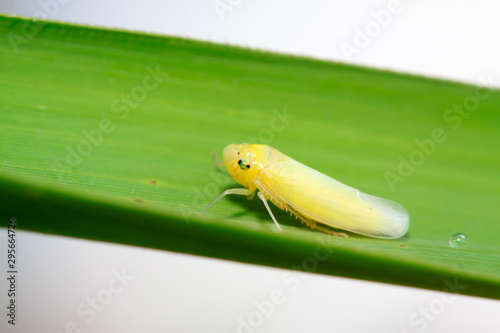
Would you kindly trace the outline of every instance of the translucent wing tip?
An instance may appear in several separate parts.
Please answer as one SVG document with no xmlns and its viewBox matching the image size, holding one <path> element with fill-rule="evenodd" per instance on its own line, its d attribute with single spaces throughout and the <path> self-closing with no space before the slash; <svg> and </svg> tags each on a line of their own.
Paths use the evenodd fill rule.
<svg viewBox="0 0 500 333">
<path fill-rule="evenodd" d="M 404 207 L 398 203 L 390 200 L 366 194 L 360 192 L 360 198 L 374 207 L 381 213 L 383 219 L 383 223 L 380 223 L 380 227 L 376 235 L 374 234 L 369 236 L 380 238 L 385 238 L 390 239 L 399 238 L 405 235 L 409 228 L 410 219 L 408 213 Z"/>
</svg>

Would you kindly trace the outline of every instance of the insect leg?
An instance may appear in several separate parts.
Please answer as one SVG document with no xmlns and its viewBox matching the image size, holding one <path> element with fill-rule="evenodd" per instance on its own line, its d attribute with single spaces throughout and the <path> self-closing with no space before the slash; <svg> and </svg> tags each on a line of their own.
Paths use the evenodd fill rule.
<svg viewBox="0 0 500 333">
<path fill-rule="evenodd" d="M 276 225 L 279 231 L 281 232 L 282 230 L 280 226 L 274 216 L 267 202 L 267 200 L 262 192 L 260 192 L 259 191 L 258 196 L 263 202 L 271 217 L 273 221 Z"/>
<path fill-rule="evenodd" d="M 236 188 L 232 189 L 228 189 L 226 190 L 205 207 L 197 214 L 201 215 L 219 200 L 225 196 L 229 194 L 247 195 L 248 196 L 252 194 L 253 192 L 245 188 Z"/>
<path fill-rule="evenodd" d="M 348 238 L 348 236 L 346 233 L 342 232 L 338 232 L 326 227 L 321 226 L 317 224 L 314 222 L 310 223 L 312 222 L 305 221 L 304 223 L 305 223 L 313 230 L 318 230 L 333 236 L 340 237 Z"/>
</svg>

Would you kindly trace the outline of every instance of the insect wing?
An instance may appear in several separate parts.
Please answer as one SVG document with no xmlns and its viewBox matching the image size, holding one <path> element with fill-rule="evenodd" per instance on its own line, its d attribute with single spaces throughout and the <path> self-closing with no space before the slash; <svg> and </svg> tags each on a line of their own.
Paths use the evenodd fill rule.
<svg viewBox="0 0 500 333">
<path fill-rule="evenodd" d="M 341 183 L 292 159 L 288 158 L 269 165 L 257 174 L 257 183 L 264 187 L 278 198 L 305 216 L 326 225 L 373 237 L 384 238 L 398 238 L 405 234 L 409 226 L 409 219 L 408 214 L 404 208 L 396 202 L 362 193 L 358 190 Z"/>
</svg>

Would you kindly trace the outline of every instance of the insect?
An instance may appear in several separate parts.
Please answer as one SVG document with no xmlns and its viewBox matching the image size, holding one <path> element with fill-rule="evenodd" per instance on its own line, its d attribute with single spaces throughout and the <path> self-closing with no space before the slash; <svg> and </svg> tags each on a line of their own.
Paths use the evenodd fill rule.
<svg viewBox="0 0 500 333">
<path fill-rule="evenodd" d="M 363 193 L 356 189 L 343 184 L 317 171 L 298 162 L 275 149 L 267 145 L 239 144 L 230 144 L 223 149 L 223 161 L 228 172 L 235 180 L 246 188 L 235 188 L 226 190 L 203 209 L 199 214 L 202 214 L 220 199 L 229 194 L 245 195 L 251 200 L 258 191 L 258 196 L 262 201 L 279 231 L 282 231 L 268 204 L 268 200 L 281 209 L 288 211 L 310 227 L 331 234 L 346 234 L 334 232 L 331 228 L 340 229 L 371 237 L 389 239 L 403 237 L 409 228 L 409 216 L 405 208 L 396 202 Z"/>
</svg>

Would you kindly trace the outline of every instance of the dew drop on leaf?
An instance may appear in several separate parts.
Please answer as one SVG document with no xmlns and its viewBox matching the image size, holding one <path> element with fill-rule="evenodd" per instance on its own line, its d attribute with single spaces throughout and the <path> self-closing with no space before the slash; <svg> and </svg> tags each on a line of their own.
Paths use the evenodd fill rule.
<svg viewBox="0 0 500 333">
<path fill-rule="evenodd" d="M 461 233 L 457 233 L 450 237 L 449 242 L 449 246 L 453 248 L 461 248 L 465 247 L 468 243 L 468 241 L 467 236 Z"/>
</svg>

